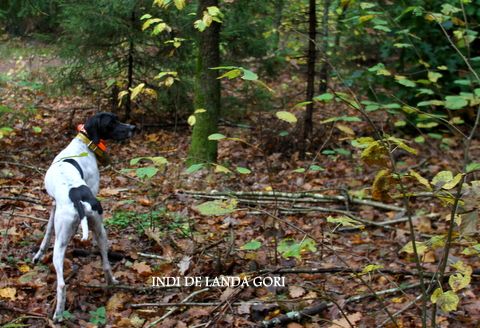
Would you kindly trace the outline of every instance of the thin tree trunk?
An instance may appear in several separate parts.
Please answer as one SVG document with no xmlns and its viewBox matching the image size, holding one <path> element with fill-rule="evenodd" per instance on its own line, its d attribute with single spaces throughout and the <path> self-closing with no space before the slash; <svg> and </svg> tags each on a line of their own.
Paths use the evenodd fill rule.
<svg viewBox="0 0 480 328">
<path fill-rule="evenodd" d="M 328 54 L 327 56 L 328 46 L 329 27 L 328 25 L 329 21 L 328 16 L 329 18 L 329 9 L 331 1 L 329 0 L 324 0 L 323 8 L 322 27 L 322 56 L 323 62 L 319 74 L 319 78 L 320 82 L 319 87 L 319 93 L 321 94 L 326 92 L 328 87 Z"/>
<path fill-rule="evenodd" d="M 219 41 L 220 24 L 213 22 L 205 31 L 198 33 L 198 39 L 197 48 L 198 48 L 196 77 L 195 86 L 195 109 L 205 109 L 206 112 L 195 114 L 196 118 L 196 122 L 193 128 L 191 144 L 189 152 L 188 165 L 196 163 L 210 163 L 216 161 L 217 155 L 217 141 L 208 140 L 208 136 L 218 131 L 217 125 L 220 112 L 220 82 L 218 79 L 218 71 L 210 68 L 219 66 L 220 62 Z M 218 6 L 218 0 L 200 0 L 197 15 L 201 19 L 206 8 L 210 6 Z"/>
<path fill-rule="evenodd" d="M 312 99 L 314 95 L 315 72 L 316 52 L 316 27 L 317 23 L 316 12 L 316 0 L 309 0 L 309 40 L 308 44 L 307 67 L 307 82 L 306 101 L 311 102 L 306 107 L 306 111 L 304 120 L 303 139 L 302 148 L 300 154 L 303 159 L 307 148 L 308 139 L 311 134 L 313 126 L 312 118 L 313 114 L 313 104 Z"/>
<path fill-rule="evenodd" d="M 131 15 L 131 31 L 128 54 L 128 65 L 127 80 L 128 78 L 127 85 L 127 91 L 128 89 L 127 99 L 125 105 L 125 120 L 129 120 L 131 113 L 131 98 L 130 100 L 131 92 L 130 90 L 133 86 L 133 81 L 134 59 L 134 52 L 133 31 L 135 28 L 135 22 L 136 18 L 135 13 L 135 8 L 133 8 Z"/>
<path fill-rule="evenodd" d="M 274 25 L 275 30 L 274 39 L 275 51 L 281 50 L 280 49 L 280 31 L 282 20 L 285 1 L 283 0 L 275 0 L 274 3 L 275 8 Z"/>
</svg>

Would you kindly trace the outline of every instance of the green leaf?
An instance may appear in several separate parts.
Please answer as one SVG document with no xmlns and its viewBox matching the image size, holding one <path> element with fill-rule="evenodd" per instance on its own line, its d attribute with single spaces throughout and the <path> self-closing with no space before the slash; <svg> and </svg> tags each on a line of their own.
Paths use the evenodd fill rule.
<svg viewBox="0 0 480 328">
<path fill-rule="evenodd" d="M 161 166 L 167 164 L 168 164 L 168 160 L 165 157 L 159 156 L 155 157 L 140 157 L 134 158 L 130 160 L 130 166 L 138 164 L 140 160 L 144 159 L 152 161 L 155 165 Z"/>
<path fill-rule="evenodd" d="M 277 247 L 277 251 L 285 258 L 293 257 L 301 260 L 301 254 L 308 251 L 312 252 L 316 252 L 317 248 L 315 242 L 311 238 L 307 238 L 300 242 L 296 242 L 293 238 L 286 238 L 281 240 Z"/>
<path fill-rule="evenodd" d="M 388 33 L 389 32 L 393 31 L 388 27 L 384 25 L 375 25 L 373 28 L 377 30 L 383 31 Z"/>
<path fill-rule="evenodd" d="M 221 140 L 226 138 L 226 136 L 222 134 L 218 133 L 213 133 L 215 134 L 212 134 L 208 136 L 208 140 L 215 141 Z"/>
<path fill-rule="evenodd" d="M 240 249 L 242 250 L 253 251 L 259 249 L 262 245 L 262 243 L 260 241 L 256 240 L 251 240 L 251 241 L 243 245 Z"/>
<path fill-rule="evenodd" d="M 455 80 L 454 83 L 458 85 L 467 86 L 471 86 L 471 81 L 466 79 L 462 79 L 458 80 Z"/>
<path fill-rule="evenodd" d="M 413 140 L 417 143 L 422 144 L 425 142 L 425 138 L 422 136 L 418 136 Z"/>
<path fill-rule="evenodd" d="M 242 70 L 238 68 L 235 68 L 235 69 L 228 71 L 222 75 L 217 78 L 217 79 L 221 79 L 225 77 L 229 79 L 233 79 L 241 75 L 242 74 Z"/>
<path fill-rule="evenodd" d="M 90 322 L 94 324 L 101 325 L 107 324 L 106 323 L 106 310 L 104 306 L 97 308 L 97 310 L 88 312 L 90 313 Z"/>
<path fill-rule="evenodd" d="M 149 166 L 151 167 L 143 167 L 136 169 L 136 175 L 141 179 L 149 179 L 153 177 L 159 170 L 157 167 Z"/>
<path fill-rule="evenodd" d="M 291 172 L 298 173 L 304 173 L 305 172 L 305 168 L 298 168 L 294 170 Z"/>
<path fill-rule="evenodd" d="M 34 133 L 38 133 L 37 134 L 42 132 L 42 128 L 37 126 L 33 126 L 32 129 Z"/>
<path fill-rule="evenodd" d="M 194 207 L 201 215 L 208 216 L 222 216 L 233 212 L 236 210 L 237 202 L 234 198 L 226 201 L 220 200 L 208 201 L 199 205 Z"/>
<path fill-rule="evenodd" d="M 318 165 L 314 165 L 316 164 L 312 165 L 309 167 L 309 171 L 323 171 L 326 170 L 322 167 Z"/>
<path fill-rule="evenodd" d="M 255 73 L 247 69 L 242 69 L 243 71 L 243 76 L 241 77 L 243 80 L 254 81 L 258 80 L 258 75 Z"/>
<path fill-rule="evenodd" d="M 453 180 L 453 175 L 451 171 L 441 171 L 435 175 L 431 182 L 432 184 L 433 185 L 439 188 L 443 186 L 445 184 Z"/>
<path fill-rule="evenodd" d="M 245 174 L 246 175 L 251 173 L 251 170 L 247 169 L 249 168 L 242 167 L 238 167 L 237 165 L 236 170 L 237 172 L 241 174 Z"/>
<path fill-rule="evenodd" d="M 187 122 L 190 126 L 194 126 L 196 122 L 196 118 L 195 115 L 190 115 L 188 118 Z"/>
<path fill-rule="evenodd" d="M 295 115 L 289 112 L 285 111 L 280 111 L 276 112 L 277 119 L 278 118 L 289 123 L 294 124 L 297 122 L 297 119 Z"/>
<path fill-rule="evenodd" d="M 476 162 L 471 162 L 473 163 L 469 163 L 466 167 L 466 173 L 472 173 L 472 172 L 480 170 L 480 163 Z"/>
<path fill-rule="evenodd" d="M 413 46 L 411 44 L 403 43 L 396 43 L 395 42 L 394 47 L 399 48 L 408 48 Z"/>
<path fill-rule="evenodd" d="M 468 102 L 464 97 L 460 96 L 446 96 L 445 99 L 445 106 L 447 109 L 454 110 L 460 109 L 468 105 Z"/>
<path fill-rule="evenodd" d="M 442 74 L 437 72 L 429 71 L 428 74 L 428 78 L 431 82 L 436 83 L 440 77 L 441 78 L 443 76 Z"/>
<path fill-rule="evenodd" d="M 317 96 L 313 97 L 313 100 L 316 101 L 321 101 L 328 102 L 334 99 L 334 95 L 330 93 L 327 92 Z"/>
<path fill-rule="evenodd" d="M 162 21 L 162 19 L 158 18 L 150 18 L 145 21 L 142 26 L 142 31 L 143 31 L 149 28 L 152 24 L 157 23 L 163 22 Z"/>
<path fill-rule="evenodd" d="M 205 164 L 201 163 L 197 163 L 199 164 L 194 164 L 188 167 L 185 172 L 188 174 L 192 174 L 200 170 L 205 167 Z"/>
<path fill-rule="evenodd" d="M 396 82 L 404 86 L 409 87 L 416 87 L 416 83 L 415 82 L 408 79 L 405 76 L 397 75 L 395 77 Z"/>
</svg>

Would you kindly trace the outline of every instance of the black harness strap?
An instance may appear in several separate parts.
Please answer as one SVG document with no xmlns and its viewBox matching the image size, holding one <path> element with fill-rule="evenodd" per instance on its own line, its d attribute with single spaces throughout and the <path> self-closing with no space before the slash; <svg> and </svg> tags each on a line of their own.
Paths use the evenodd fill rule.
<svg viewBox="0 0 480 328">
<path fill-rule="evenodd" d="M 71 158 L 68 158 L 63 160 L 65 162 L 67 162 L 73 165 L 78 171 L 83 181 L 84 177 L 84 174 L 82 169 L 78 163 L 78 162 Z"/>
</svg>

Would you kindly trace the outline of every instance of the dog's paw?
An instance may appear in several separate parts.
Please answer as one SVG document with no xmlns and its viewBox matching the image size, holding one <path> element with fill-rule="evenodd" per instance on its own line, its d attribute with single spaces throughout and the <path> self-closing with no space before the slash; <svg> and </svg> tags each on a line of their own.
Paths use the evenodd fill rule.
<svg viewBox="0 0 480 328">
<path fill-rule="evenodd" d="M 121 283 L 114 277 L 112 276 L 106 279 L 107 285 L 117 285 Z"/>
<path fill-rule="evenodd" d="M 39 252 L 37 252 L 32 259 L 32 263 L 35 264 L 36 264 L 42 260 L 43 256 L 44 255 Z"/>
</svg>

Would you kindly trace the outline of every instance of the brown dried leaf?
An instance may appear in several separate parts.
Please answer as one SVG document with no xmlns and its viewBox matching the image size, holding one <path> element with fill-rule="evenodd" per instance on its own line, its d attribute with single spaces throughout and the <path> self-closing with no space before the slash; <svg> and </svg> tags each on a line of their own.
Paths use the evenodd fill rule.
<svg viewBox="0 0 480 328">
<path fill-rule="evenodd" d="M 306 292 L 305 289 L 299 286 L 291 286 L 288 288 L 290 296 L 293 298 L 297 298 L 303 296 L 305 293 Z"/>
</svg>

